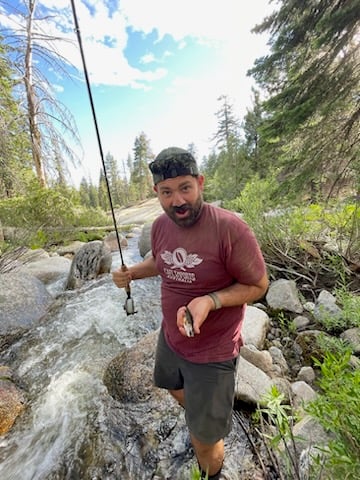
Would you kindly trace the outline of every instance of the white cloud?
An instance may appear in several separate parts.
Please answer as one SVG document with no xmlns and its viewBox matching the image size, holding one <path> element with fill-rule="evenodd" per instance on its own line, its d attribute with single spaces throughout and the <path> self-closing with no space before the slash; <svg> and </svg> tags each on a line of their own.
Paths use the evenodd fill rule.
<svg viewBox="0 0 360 480">
<path fill-rule="evenodd" d="M 125 158 L 131 151 L 135 137 L 143 130 L 149 137 L 155 153 L 165 146 L 175 144 L 185 147 L 191 142 L 195 142 L 201 156 L 208 153 L 211 145 L 209 138 L 215 133 L 217 121 L 215 113 L 221 107 L 216 98 L 226 93 L 233 102 L 236 113 L 240 116 L 250 104 L 250 79 L 245 76 L 257 56 L 264 54 L 265 38 L 249 32 L 259 22 L 273 9 L 267 0 L 254 0 L 250 3 L 233 0 L 119 0 L 120 9 L 110 13 L 104 0 L 86 0 L 91 10 L 80 0 L 75 0 L 81 35 L 91 82 L 95 86 L 128 86 L 149 91 L 159 79 L 165 79 L 169 72 L 164 68 L 158 68 L 162 61 L 176 52 L 165 51 L 162 55 L 151 50 L 151 45 L 147 45 L 147 53 L 136 60 L 146 66 L 146 72 L 130 65 L 125 55 L 128 39 L 127 28 L 147 34 L 157 30 L 159 40 L 168 33 L 176 41 L 178 50 L 191 46 L 193 41 L 215 47 L 213 57 L 195 78 L 191 68 L 187 69 L 161 92 L 156 111 L 148 112 L 147 102 L 133 108 L 137 130 L 120 116 L 125 114 L 120 103 L 117 124 L 122 123 L 120 140 L 119 128 L 113 133 L 107 125 L 105 145 L 115 156 L 120 155 Z M 65 58 L 78 67 L 80 79 L 83 71 L 69 0 L 39 0 L 39 4 L 57 12 L 46 23 L 46 34 L 63 36 L 67 42 L 57 42 L 57 48 Z M 19 17 L 0 14 L 0 25 L 14 28 L 23 20 Z M 96 173 L 98 171 L 98 159 L 96 146 L 87 147 L 88 157 L 95 156 Z M 86 142 L 93 141 L 92 133 L 87 135 Z M 57 80 L 55 88 L 60 87 L 61 80 Z"/>
<path fill-rule="evenodd" d="M 90 10 L 81 0 L 75 3 L 85 56 L 92 81 L 96 84 L 148 87 L 144 82 L 159 80 L 166 72 L 162 70 L 156 70 L 149 73 L 130 66 L 124 52 L 128 41 L 127 26 L 147 34 L 156 29 L 160 38 L 169 33 L 178 43 L 178 49 L 184 48 L 190 37 L 202 43 L 209 42 L 221 49 L 223 60 L 223 71 L 234 71 L 232 82 L 236 82 L 236 69 L 240 67 L 242 57 L 250 58 L 252 50 L 254 59 L 261 39 L 249 35 L 250 28 L 265 16 L 267 0 L 253 0 L 251 9 L 246 7 L 237 0 L 210 1 L 206 0 L 183 0 L 179 2 L 168 0 L 121 0 L 119 10 L 111 13 L 103 0 L 87 0 Z M 43 0 L 38 4 L 40 8 L 46 7 L 58 12 L 46 21 L 46 34 L 63 37 L 67 42 L 55 42 L 59 52 L 82 72 L 81 58 L 78 49 L 71 9 L 68 0 Z M 24 20 L 14 15 L 1 17 L 1 25 L 15 27 Z M 150 51 L 138 61 L 148 65 L 156 60 L 154 54 Z"/>
<path fill-rule="evenodd" d="M 140 58 L 140 63 L 145 64 L 147 64 L 152 63 L 156 61 L 154 54 L 150 53 L 147 54 Z"/>
</svg>

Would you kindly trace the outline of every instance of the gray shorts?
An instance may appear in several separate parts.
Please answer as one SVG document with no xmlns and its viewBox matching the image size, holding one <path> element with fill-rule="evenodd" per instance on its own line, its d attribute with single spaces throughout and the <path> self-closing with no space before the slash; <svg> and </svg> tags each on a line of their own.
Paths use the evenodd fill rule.
<svg viewBox="0 0 360 480">
<path fill-rule="evenodd" d="M 185 418 L 190 432 L 197 440 L 205 444 L 213 444 L 224 438 L 231 430 L 235 380 L 236 358 L 222 362 L 199 364 L 190 362 L 178 356 L 167 344 L 161 328 L 158 341 L 154 372 L 154 382 L 157 387 L 173 390 L 184 389 L 185 403 Z"/>
</svg>

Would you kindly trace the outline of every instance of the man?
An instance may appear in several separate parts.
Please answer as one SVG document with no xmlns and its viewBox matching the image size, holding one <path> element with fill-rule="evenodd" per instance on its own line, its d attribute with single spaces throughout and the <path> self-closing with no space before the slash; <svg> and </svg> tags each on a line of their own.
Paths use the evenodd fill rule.
<svg viewBox="0 0 360 480">
<path fill-rule="evenodd" d="M 155 190 L 164 213 L 153 222 L 151 237 L 152 255 L 144 261 L 132 266 L 125 272 L 119 270 L 113 273 L 114 282 L 120 288 L 124 287 L 131 281 L 157 275 L 162 277 L 161 294 L 163 318 L 157 348 L 154 373 L 155 385 L 168 391 L 185 409 L 185 417 L 203 479 L 208 471 L 209 479 L 219 479 L 224 458 L 224 439 L 231 427 L 236 362 L 241 344 L 241 328 L 246 304 L 261 298 L 267 290 L 268 282 L 264 261 L 255 237 L 245 222 L 233 213 L 211 205 L 203 201 L 204 176 L 200 175 L 194 157 L 187 151 L 173 146 L 162 151 L 149 166 L 153 176 Z M 186 321 L 192 321 L 193 336 L 187 336 Z"/>
</svg>

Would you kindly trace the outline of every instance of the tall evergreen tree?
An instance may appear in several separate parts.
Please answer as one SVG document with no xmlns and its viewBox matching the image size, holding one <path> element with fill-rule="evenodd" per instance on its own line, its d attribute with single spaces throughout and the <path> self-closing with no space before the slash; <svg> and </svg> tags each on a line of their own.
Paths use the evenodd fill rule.
<svg viewBox="0 0 360 480">
<path fill-rule="evenodd" d="M 137 199 L 143 200 L 149 197 L 152 192 L 152 184 L 151 177 L 148 165 L 154 156 L 150 147 L 150 141 L 143 131 L 135 140 L 134 145 L 134 156 L 133 167 L 131 175 L 131 185 L 136 189 L 137 195 Z"/>
<path fill-rule="evenodd" d="M 89 186 L 88 182 L 84 176 L 81 180 L 79 188 L 80 199 L 81 205 L 85 207 L 89 207 L 90 205 Z"/>
<path fill-rule="evenodd" d="M 109 151 L 105 158 L 105 164 L 107 176 L 109 184 L 112 201 L 113 205 L 121 205 L 120 196 L 120 179 L 117 161 L 113 155 Z"/>
<path fill-rule="evenodd" d="M 110 206 L 108 194 L 108 190 L 103 170 L 101 168 L 99 178 L 98 195 L 98 199 L 99 205 L 103 210 L 108 211 L 110 210 Z"/>
<path fill-rule="evenodd" d="M 252 88 L 253 98 L 253 103 L 252 108 L 247 110 L 242 126 L 245 139 L 244 147 L 250 163 L 251 172 L 259 174 L 260 177 L 265 177 L 268 172 L 269 167 L 272 165 L 272 158 L 268 159 L 266 148 L 264 148 L 264 143 L 260 134 L 264 118 L 263 109 L 259 91 Z"/>
<path fill-rule="evenodd" d="M 211 157 L 212 163 L 211 167 L 214 173 L 213 191 L 218 191 L 221 199 L 228 199 L 237 196 L 240 192 L 248 175 L 248 164 L 244 150 L 241 144 L 239 122 L 234 113 L 234 109 L 227 96 L 223 95 L 217 99 L 223 104 L 216 114 L 218 121 L 218 126 L 217 131 L 213 138 L 215 140 L 218 151 L 217 158 Z"/>
<path fill-rule="evenodd" d="M 0 36 L 0 198 L 9 197 L 22 192 L 27 182 L 27 176 L 30 180 L 32 176 L 30 157 L 30 147 L 29 138 L 26 131 L 26 117 L 14 95 L 14 88 L 16 84 L 14 77 L 14 69 L 10 61 L 7 48 Z"/>
<path fill-rule="evenodd" d="M 259 33 L 270 31 L 271 54 L 257 60 L 254 67 L 249 73 L 253 75 L 262 89 L 267 92 L 268 99 L 264 104 L 267 118 L 262 127 L 262 133 L 275 157 L 280 153 L 279 159 L 283 167 L 283 180 L 291 180 L 291 190 L 303 191 L 318 183 L 321 194 L 334 195 L 344 186 L 354 185 L 360 176 L 359 141 L 360 100 L 359 95 L 360 79 L 359 56 L 360 14 L 358 0 L 307 0 L 301 1 L 283 0 L 279 9 L 254 30 Z"/>
</svg>

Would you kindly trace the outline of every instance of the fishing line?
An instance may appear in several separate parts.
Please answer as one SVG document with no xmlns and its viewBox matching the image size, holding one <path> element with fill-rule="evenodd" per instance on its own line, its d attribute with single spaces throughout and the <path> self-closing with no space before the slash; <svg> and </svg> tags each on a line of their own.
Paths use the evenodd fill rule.
<svg viewBox="0 0 360 480">
<path fill-rule="evenodd" d="M 122 251 L 113 204 L 109 182 L 107 174 L 102 145 L 97 119 L 92 93 L 89 78 L 82 42 L 80 30 L 74 0 L 70 0 L 72 8 L 73 18 L 79 46 L 88 93 L 98 144 L 107 190 L 113 222 L 120 254 L 121 264 L 121 269 L 125 272 L 127 269 L 124 260 Z M 127 298 L 125 302 L 124 308 L 128 316 L 137 312 L 134 309 L 134 303 L 131 294 L 130 286 L 128 285 L 124 288 L 127 294 Z"/>
</svg>

